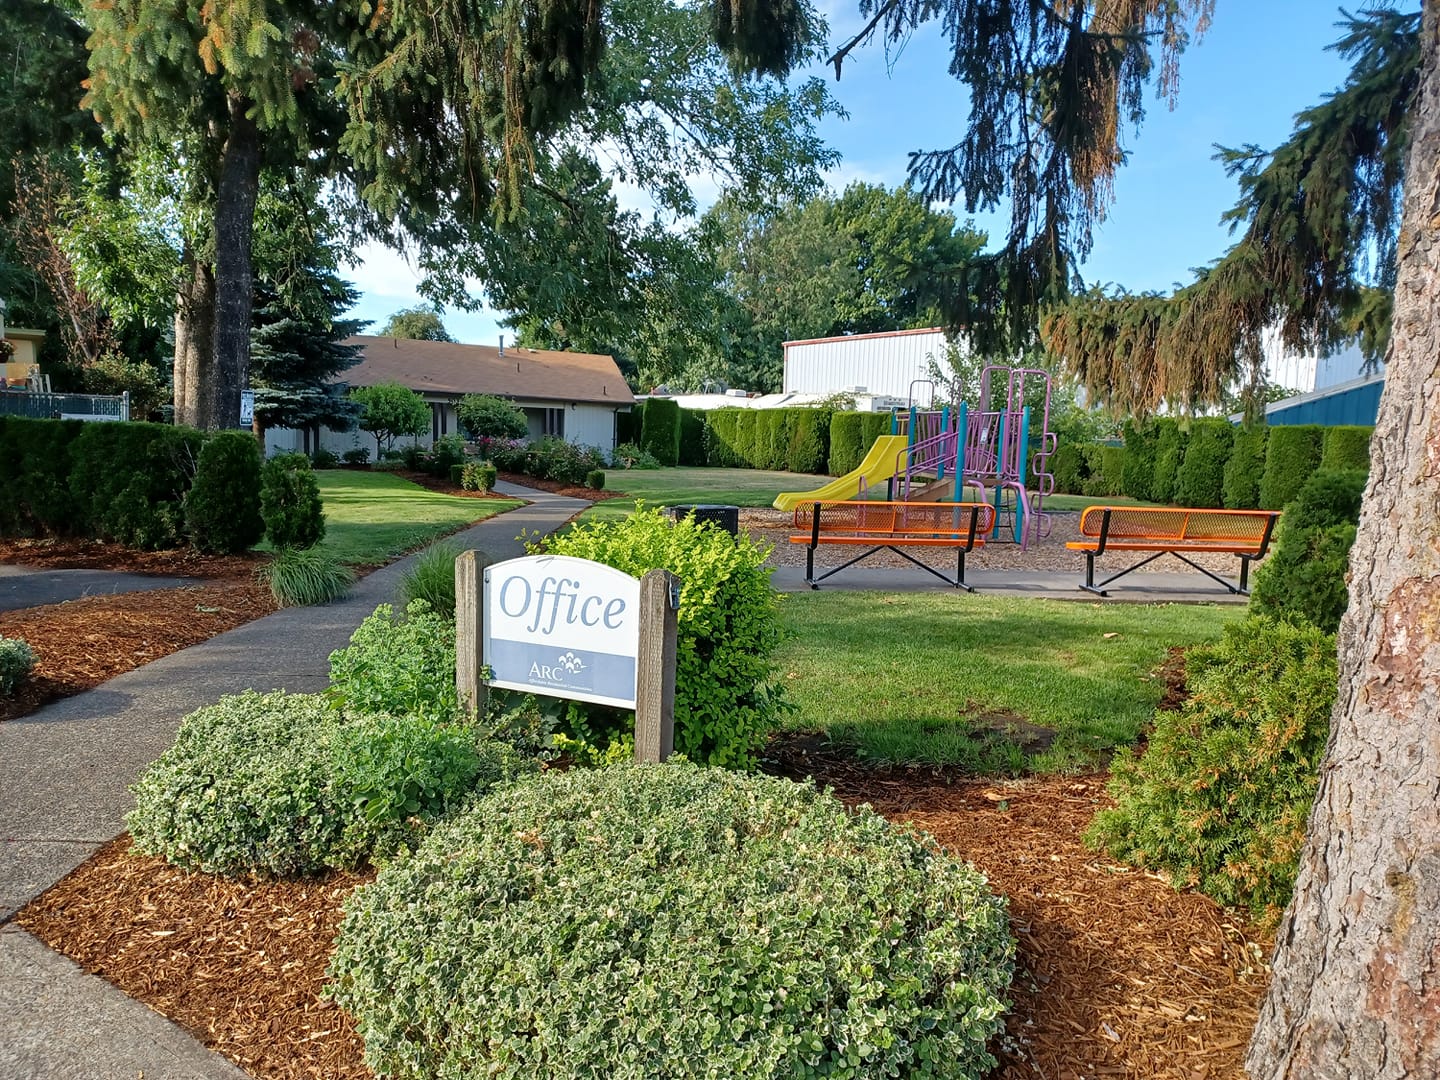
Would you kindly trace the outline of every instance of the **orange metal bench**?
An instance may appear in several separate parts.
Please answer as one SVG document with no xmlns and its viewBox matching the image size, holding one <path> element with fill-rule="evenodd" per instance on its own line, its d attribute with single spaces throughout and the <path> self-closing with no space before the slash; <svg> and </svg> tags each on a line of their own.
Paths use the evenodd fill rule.
<svg viewBox="0 0 1440 1080">
<path fill-rule="evenodd" d="M 1248 595 L 1248 574 L 1250 562 L 1265 556 L 1280 511 L 1091 506 L 1081 514 L 1080 540 L 1067 542 L 1066 547 L 1086 553 L 1086 574 L 1082 588 L 1105 597 L 1104 586 L 1165 554 L 1171 554 L 1222 585 L 1233 594 Z M 1111 551 L 1151 551 L 1155 554 L 1098 583 L 1094 582 L 1094 560 L 1098 555 Z M 1238 586 L 1195 564 L 1185 553 L 1233 553 L 1242 560 Z"/>
<path fill-rule="evenodd" d="M 819 582 L 879 551 L 890 550 L 951 585 L 974 591 L 964 580 L 964 554 L 981 545 L 994 523 L 994 508 L 984 503 L 875 501 L 853 500 L 812 502 L 796 508 L 793 517 L 796 533 L 788 538 L 791 544 L 807 544 L 806 581 L 815 590 Z M 869 545 L 869 550 L 816 577 L 813 554 L 821 544 Z M 908 547 L 951 547 L 957 549 L 957 568 L 954 580 L 899 548 Z"/>
</svg>

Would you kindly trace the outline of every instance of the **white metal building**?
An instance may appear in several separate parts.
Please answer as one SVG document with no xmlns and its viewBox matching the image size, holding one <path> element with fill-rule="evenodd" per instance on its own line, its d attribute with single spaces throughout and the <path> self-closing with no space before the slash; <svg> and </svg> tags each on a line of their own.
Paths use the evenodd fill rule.
<svg viewBox="0 0 1440 1080">
<path fill-rule="evenodd" d="M 1283 387 L 1305 394 L 1352 381 L 1375 373 L 1365 370 L 1365 359 L 1356 343 L 1330 356 L 1321 356 L 1286 351 L 1280 340 L 1280 328 L 1274 327 L 1265 331 L 1262 337 L 1265 377 L 1271 385 Z"/>
<path fill-rule="evenodd" d="M 931 328 L 784 342 L 783 392 L 824 396 L 844 392 L 897 398 L 903 404 L 931 405 L 936 390 L 930 383 L 929 364 L 932 359 L 944 366 L 947 337 L 942 329 Z"/>
</svg>

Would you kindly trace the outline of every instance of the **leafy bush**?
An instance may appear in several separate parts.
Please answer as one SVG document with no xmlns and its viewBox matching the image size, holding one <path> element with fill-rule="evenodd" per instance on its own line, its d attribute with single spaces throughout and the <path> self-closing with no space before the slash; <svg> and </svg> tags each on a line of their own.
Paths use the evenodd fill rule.
<svg viewBox="0 0 1440 1080">
<path fill-rule="evenodd" d="M 830 426 L 830 449 L 828 472 L 834 475 L 843 475 L 858 467 L 867 447 L 862 446 L 864 414 L 853 412 L 837 412 L 832 415 Z"/>
<path fill-rule="evenodd" d="M 708 446 L 706 416 L 705 411 L 686 409 L 682 407 L 680 413 L 680 431 L 678 464 L 684 466 L 704 467 L 710 464 L 707 455 Z"/>
<path fill-rule="evenodd" d="M 464 464 L 466 453 L 464 440 L 457 434 L 447 434 L 436 439 L 428 451 L 422 450 L 417 461 L 419 470 L 439 478 L 449 477 L 452 468 Z"/>
<path fill-rule="evenodd" d="M 0 697 L 7 697 L 13 694 L 19 684 L 33 668 L 35 660 L 34 654 L 27 642 L 20 638 L 7 638 L 0 634 Z"/>
<path fill-rule="evenodd" d="M 72 444 L 71 490 L 82 510 L 85 534 L 135 547 L 153 549 L 176 547 L 185 541 L 184 499 L 193 481 L 204 435 L 192 429 L 154 423 L 85 423 Z"/>
<path fill-rule="evenodd" d="M 508 401 L 494 396 L 477 394 L 466 394 L 456 406 L 456 415 L 459 423 L 471 439 L 492 438 L 524 439 L 529 433 L 528 421 L 524 412 Z"/>
<path fill-rule="evenodd" d="M 6 476 L 0 487 L 0 535 L 67 535 L 86 532 L 86 506 L 71 492 L 72 448 L 83 427 L 82 421 L 46 420 L 0 415 L 0 461 L 4 461 Z"/>
<path fill-rule="evenodd" d="M 315 469 L 332 469 L 338 467 L 341 462 L 340 456 L 328 449 L 322 447 L 315 450 L 309 457 Z M 368 461 L 368 450 L 363 451 Z"/>
<path fill-rule="evenodd" d="M 436 613 L 426 601 L 417 599 L 409 601 L 402 616 L 396 617 L 391 605 L 380 605 L 354 632 L 347 647 L 330 654 L 331 685 L 326 694 L 349 711 L 423 716 L 438 722 L 449 722 L 460 714 L 456 685 L 455 626 L 453 617 L 447 619 Z"/>
<path fill-rule="evenodd" d="M 355 580 L 355 574 L 330 554 L 321 549 L 313 548 L 279 548 L 268 564 L 259 569 L 258 576 L 270 589 L 272 595 L 280 607 L 309 606 L 327 603 L 344 595 Z"/>
<path fill-rule="evenodd" d="M 340 456 L 344 463 L 349 465 L 362 466 L 368 464 L 370 460 L 370 452 L 368 448 L 362 447 L 357 447 L 346 451 Z"/>
<path fill-rule="evenodd" d="M 330 967 L 330 995 L 357 1019 L 368 1062 L 379 1074 L 415 1079 L 447 1076 L 676 1078 L 909 1077 L 981 1078 L 995 1065 L 985 1044 L 1000 1028 L 1014 956 L 1003 903 L 988 891 L 984 877 L 918 834 L 894 828 L 866 807 L 852 813 L 813 786 L 673 764 L 545 773 L 498 790 L 434 831 L 412 858 L 390 864 L 350 897 Z"/>
<path fill-rule="evenodd" d="M 603 490 L 605 486 L 606 476 L 602 470 L 596 469 L 587 473 L 585 479 L 585 486 L 592 490 Z"/>
<path fill-rule="evenodd" d="M 1192 649 L 1187 655 L 1187 680 L 1191 696 L 1181 711 L 1160 713 L 1144 754 L 1116 759 L 1110 789 L 1118 807 L 1098 813 L 1086 838 L 1118 858 L 1165 872 L 1176 886 L 1194 886 L 1224 904 L 1246 908 L 1273 923 L 1289 898 L 1327 738 L 1337 679 L 1334 637 L 1319 630 L 1257 618 L 1230 625 L 1218 645 Z"/>
<path fill-rule="evenodd" d="M 200 450 L 193 485 L 184 497 L 185 519 L 191 545 L 201 552 L 231 554 L 249 550 L 265 536 L 265 524 L 261 516 L 261 455 L 258 442 L 252 434 L 242 431 L 221 431 L 210 436 Z"/>
<path fill-rule="evenodd" d="M 1179 469 L 1184 456 L 1186 439 L 1176 420 L 1163 416 L 1155 421 L 1156 434 L 1155 451 L 1155 470 L 1151 486 L 1151 493 L 1154 501 L 1171 504 L 1176 500 Z"/>
<path fill-rule="evenodd" d="M 263 467 L 261 475 L 260 510 L 267 539 L 276 548 L 310 548 L 324 538 L 326 528 L 319 485 L 304 454 L 282 454 L 269 459 Z"/>
<path fill-rule="evenodd" d="M 1158 431 L 1153 421 L 1149 422 L 1126 420 L 1123 426 L 1123 436 L 1125 451 L 1122 480 L 1123 494 L 1140 501 L 1157 501 L 1154 494 L 1156 458 L 1158 447 Z"/>
<path fill-rule="evenodd" d="M 461 468 L 460 486 L 465 490 L 487 492 L 493 490 L 497 479 L 497 470 L 493 464 L 488 462 L 466 462 Z"/>
<path fill-rule="evenodd" d="M 441 542 L 428 548 L 417 557 L 412 567 L 402 576 L 401 591 L 407 601 L 422 600 L 439 616 L 454 620 L 456 605 L 455 562 L 462 550 L 453 543 Z"/>
<path fill-rule="evenodd" d="M 1235 429 L 1229 421 L 1224 419 L 1198 419 L 1193 423 L 1177 478 L 1175 499 L 1182 507 L 1223 508 L 1223 486 L 1224 470 L 1232 450 Z"/>
<path fill-rule="evenodd" d="M 1074 443 L 1061 443 L 1049 459 L 1049 467 L 1055 479 L 1055 490 L 1060 493 L 1080 495 L 1084 492 L 1085 483 L 1089 476 L 1088 462 L 1084 446 Z"/>
<path fill-rule="evenodd" d="M 1127 448 L 1092 444 L 1083 448 L 1086 461 L 1087 478 L 1084 483 L 1083 494 L 1088 496 L 1109 497 L 1125 494 L 1124 474 L 1127 458 Z"/>
<path fill-rule="evenodd" d="M 652 454 L 633 443 L 623 443 L 616 446 L 610 456 L 610 463 L 613 468 L 624 469 L 657 469 L 662 467 L 659 461 Z"/>
<path fill-rule="evenodd" d="M 734 539 L 720 529 L 698 524 L 693 516 L 672 524 L 660 510 L 640 507 L 630 518 L 584 524 L 543 542 L 547 553 L 592 559 L 637 577 L 654 568 L 668 569 L 683 581 L 678 621 L 675 714 L 675 750 L 695 762 L 745 769 L 753 766 L 756 753 L 786 707 L 781 688 L 769 682 L 774 673 L 772 654 L 779 642 L 778 599 L 764 564 L 769 551 L 743 535 Z M 634 727 L 618 716 L 604 735 L 613 739 Z"/>
<path fill-rule="evenodd" d="M 1273 552 L 1258 570 L 1251 603 L 1258 612 L 1293 621 L 1307 621 L 1331 633 L 1337 629 L 1349 598 L 1346 577 L 1366 479 L 1365 472 L 1320 472 L 1310 478 L 1282 514 Z"/>
<path fill-rule="evenodd" d="M 403 436 L 423 436 L 431 425 L 431 410 L 420 395 L 397 382 L 390 382 L 371 386 L 354 388 L 350 392 L 351 399 L 359 403 L 362 409 L 357 426 L 375 437 L 377 455 L 392 448 L 395 438 Z"/>
<path fill-rule="evenodd" d="M 821 408 L 796 408 L 787 410 L 793 422 L 789 429 L 788 447 L 783 467 L 793 472 L 810 473 L 824 473 L 829 454 L 829 433 L 832 414 L 830 410 Z"/>
<path fill-rule="evenodd" d="M 1263 425 L 1240 427 L 1235 433 L 1231 454 L 1225 465 L 1222 483 L 1223 506 L 1228 509 L 1255 509 L 1259 507 L 1259 491 L 1264 465 L 1269 428 Z"/>
<path fill-rule="evenodd" d="M 1259 491 L 1259 507 L 1263 509 L 1280 509 L 1293 498 L 1306 481 L 1319 467 L 1324 429 L 1318 425 L 1278 425 L 1271 428 L 1267 441 L 1266 458 Z"/>
<path fill-rule="evenodd" d="M 1366 426 L 1335 426 L 1325 428 L 1322 442 L 1321 469 L 1331 471 L 1368 471 L 1370 463 L 1370 442 L 1374 427 Z"/>
<path fill-rule="evenodd" d="M 640 443 L 641 447 L 652 454 L 662 465 L 673 466 L 678 463 L 681 422 L 679 405 L 672 400 L 663 398 L 652 398 L 647 400 L 643 415 Z"/>
<path fill-rule="evenodd" d="M 330 867 L 352 868 L 414 842 L 472 792 L 515 775 L 523 765 L 514 751 L 495 743 L 477 745 L 472 731 L 419 718 L 344 714 L 320 696 L 247 692 L 194 712 L 182 721 L 174 744 L 144 772 L 132 789 L 137 804 L 126 820 L 138 849 L 185 868 L 219 874 L 261 873 L 282 876 L 313 874 Z"/>
</svg>

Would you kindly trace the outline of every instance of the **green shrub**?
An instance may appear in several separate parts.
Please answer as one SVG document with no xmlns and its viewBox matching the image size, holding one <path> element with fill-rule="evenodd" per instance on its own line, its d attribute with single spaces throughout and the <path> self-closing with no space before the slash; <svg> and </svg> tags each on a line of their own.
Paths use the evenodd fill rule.
<svg viewBox="0 0 1440 1080">
<path fill-rule="evenodd" d="M 1156 434 L 1155 451 L 1155 470 L 1151 486 L 1152 500 L 1163 503 L 1172 503 L 1176 500 L 1179 470 L 1185 451 L 1185 435 L 1174 418 L 1162 417 L 1155 421 Z"/>
<path fill-rule="evenodd" d="M 7 697 L 13 694 L 18 685 L 32 671 L 35 660 L 34 654 L 27 642 L 20 638 L 7 638 L 0 634 L 0 697 Z"/>
<path fill-rule="evenodd" d="M 1059 493 L 1082 495 L 1089 475 L 1089 467 L 1085 447 L 1075 443 L 1062 443 L 1049 458 L 1049 468 L 1055 479 L 1055 490 Z"/>
<path fill-rule="evenodd" d="M 59 536 L 85 532 L 84 508 L 72 494 L 70 487 L 73 443 L 82 430 L 82 421 L 44 420 L 0 415 L 0 462 L 4 462 L 5 480 L 0 485 L 0 536 Z"/>
<path fill-rule="evenodd" d="M 1124 487 L 1124 472 L 1127 459 L 1126 447 L 1120 447 L 1092 444 L 1082 448 L 1085 458 L 1085 466 L 1088 474 L 1084 484 L 1083 495 L 1095 497 L 1112 497 L 1126 494 Z"/>
<path fill-rule="evenodd" d="M 191 546 L 204 553 L 236 554 L 252 548 L 265 534 L 265 523 L 261 515 L 261 455 L 258 442 L 251 433 L 243 431 L 221 431 L 210 436 L 200 450 L 193 484 L 184 499 L 185 522 Z"/>
<path fill-rule="evenodd" d="M 1366 426 L 1336 426 L 1324 428 L 1320 469 L 1332 471 L 1368 471 L 1370 463 L 1370 442 L 1374 427 Z"/>
<path fill-rule="evenodd" d="M 643 416 L 640 444 L 643 449 L 651 453 L 662 465 L 673 466 L 678 463 L 681 428 L 680 406 L 669 398 L 652 398 L 647 400 Z"/>
<path fill-rule="evenodd" d="M 745 463 L 738 454 L 735 443 L 737 419 L 742 409 L 730 407 L 710 411 L 706 414 L 705 433 L 705 455 L 710 466 L 732 468 L 743 467 Z"/>
<path fill-rule="evenodd" d="M 624 443 L 616 446 L 612 452 L 610 463 L 612 467 L 626 470 L 633 469 L 640 469 L 644 470 L 661 468 L 661 464 L 652 454 L 633 443 Z"/>
<path fill-rule="evenodd" d="M 499 469 L 567 484 L 577 485 L 582 484 L 587 473 L 605 465 L 604 455 L 596 448 L 574 444 L 555 437 L 548 437 L 536 442 L 522 444 L 501 440 L 488 440 L 485 448 Z"/>
<path fill-rule="evenodd" d="M 461 467 L 460 486 L 465 490 L 488 492 L 494 489 L 497 478 L 497 468 L 489 462 L 468 462 Z"/>
<path fill-rule="evenodd" d="M 737 412 L 734 421 L 734 448 L 742 467 L 755 468 L 757 410 L 742 407 Z"/>
<path fill-rule="evenodd" d="M 1225 466 L 1231 454 L 1235 429 L 1229 421 L 1224 419 L 1198 419 L 1192 425 L 1177 479 L 1175 500 L 1180 506 L 1202 508 L 1223 508 L 1223 482 Z"/>
<path fill-rule="evenodd" d="M 346 451 L 341 455 L 341 459 L 345 464 L 355 466 L 361 466 L 369 464 L 370 458 L 370 450 L 365 447 L 357 447 Z"/>
<path fill-rule="evenodd" d="M 1118 807 L 1098 812 L 1086 839 L 1124 860 L 1165 872 L 1178 887 L 1194 886 L 1223 904 L 1245 908 L 1272 923 L 1288 901 L 1325 746 L 1337 680 L 1334 637 L 1316 629 L 1251 618 L 1226 628 L 1220 644 L 1192 649 L 1187 655 L 1187 680 L 1191 696 L 1181 711 L 1159 713 L 1146 750 L 1139 757 L 1121 757 L 1115 761 L 1110 789 Z"/>
<path fill-rule="evenodd" d="M 275 549 L 312 547 L 323 539 L 326 529 L 319 484 L 304 454 L 282 454 L 268 459 L 261 470 L 260 511 L 266 538 Z"/>
<path fill-rule="evenodd" d="M 356 579 L 354 573 L 330 554 L 319 548 L 280 548 L 258 574 L 262 582 L 268 586 L 277 604 L 282 607 L 309 606 L 327 603 L 343 596 Z"/>
<path fill-rule="evenodd" d="M 330 995 L 356 1019 L 371 1068 L 393 1077 L 644 1078 L 939 1077 L 978 1080 L 994 1065 L 985 1043 L 1000 1030 L 1014 954 L 1004 908 L 978 872 L 944 853 L 922 835 L 892 827 L 867 807 L 851 813 L 813 786 L 673 764 L 545 773 L 510 784 L 434 830 L 414 856 L 391 864 L 350 897 L 330 966 Z"/>
<path fill-rule="evenodd" d="M 1235 434 L 1231 454 L 1225 465 L 1222 484 L 1223 506 L 1228 509 L 1255 509 L 1259 507 L 1259 489 L 1264 466 L 1269 428 L 1263 424 L 1238 428 Z"/>
<path fill-rule="evenodd" d="M 137 807 L 125 819 L 138 849 L 188 869 L 220 874 L 307 875 L 329 868 L 353 868 L 419 840 L 431 826 L 473 792 L 515 775 L 523 764 L 510 748 L 493 743 L 477 744 L 472 730 L 415 717 L 345 714 L 318 695 L 260 694 L 250 691 L 194 712 L 182 721 L 174 744 L 144 772 L 132 789 Z"/>
<path fill-rule="evenodd" d="M 678 464 L 682 466 L 703 467 L 710 465 L 707 455 L 708 440 L 706 426 L 706 415 L 704 411 L 681 408 Z"/>
<path fill-rule="evenodd" d="M 861 446 L 863 432 L 864 414 L 856 412 L 837 412 L 832 415 L 830 426 L 830 448 L 827 471 L 833 475 L 843 475 L 858 467 L 867 448 Z"/>
<path fill-rule="evenodd" d="M 449 476 L 449 480 L 451 484 L 457 487 L 463 487 L 464 466 L 460 464 L 455 464 L 450 467 Z"/>
<path fill-rule="evenodd" d="M 332 469 L 339 466 L 342 459 L 334 452 L 323 447 L 315 450 L 309 457 L 315 469 Z"/>
<path fill-rule="evenodd" d="M 829 432 L 832 414 L 829 409 L 817 408 L 797 408 L 792 410 L 793 425 L 790 433 L 785 468 L 792 472 L 817 474 L 825 472 L 829 451 Z"/>
<path fill-rule="evenodd" d="M 1259 491 L 1259 507 L 1263 509 L 1280 509 L 1294 497 L 1305 482 L 1318 469 L 1321 457 L 1324 428 L 1318 425 L 1278 425 L 1271 427 L 1267 442 L 1266 458 Z"/>
<path fill-rule="evenodd" d="M 523 411 L 508 401 L 494 396 L 478 394 L 466 394 L 456 406 L 457 420 L 471 439 L 490 438 L 524 439 L 529 435 L 528 421 Z"/>
<path fill-rule="evenodd" d="M 453 468 L 463 465 L 466 456 L 464 439 L 459 435 L 454 433 L 441 436 L 434 441 L 429 451 L 422 452 L 419 459 L 420 470 L 440 478 L 448 476 Z"/>
<path fill-rule="evenodd" d="M 664 568 L 679 576 L 683 584 L 678 615 L 675 715 L 675 750 L 695 762 L 743 769 L 754 767 L 755 755 L 787 706 L 780 687 L 770 684 L 774 672 L 773 651 L 779 642 L 778 599 L 764 564 L 769 551 L 743 535 L 734 539 L 720 529 L 697 524 L 693 516 L 672 524 L 660 510 L 641 508 L 624 520 L 587 523 L 545 541 L 546 553 L 593 559 L 638 578 L 651 569 Z M 601 737 L 609 741 L 633 729 L 633 723 L 619 713 Z"/>
<path fill-rule="evenodd" d="M 354 632 L 347 647 L 330 654 L 330 687 L 326 694 L 345 709 L 355 712 L 424 716 L 437 722 L 450 722 L 460 714 L 456 687 L 455 622 L 436 613 L 425 600 L 410 600 L 402 616 L 396 617 L 390 605 L 380 605 Z"/>
<path fill-rule="evenodd" d="M 783 469 L 788 445 L 786 434 L 786 414 L 788 410 L 778 409 L 756 410 L 756 439 L 755 464 L 757 468 L 770 470 Z"/>
<path fill-rule="evenodd" d="M 603 490 L 605 486 L 606 478 L 604 471 L 597 469 L 586 474 L 585 481 L 585 486 L 589 489 L 598 491 Z"/>
<path fill-rule="evenodd" d="M 456 606 L 455 562 L 463 550 L 453 543 L 443 542 L 431 546 L 417 556 L 413 565 L 402 577 L 401 592 L 407 602 L 422 600 L 440 617 L 454 620 Z"/>
<path fill-rule="evenodd" d="M 85 423 L 72 444 L 71 488 L 84 517 L 86 535 L 145 549 L 176 547 L 185 541 L 184 498 L 192 483 L 204 436 L 193 429 L 157 424 L 133 423 Z"/>
<path fill-rule="evenodd" d="M 1158 429 L 1153 421 L 1126 420 L 1123 426 L 1123 436 L 1125 451 L 1122 480 L 1123 494 L 1141 501 L 1158 501 L 1154 495 L 1156 460 L 1158 448 Z"/>
<path fill-rule="evenodd" d="M 1285 510 L 1281 520 L 1286 526 L 1302 529 L 1358 524 L 1363 496 L 1368 477 L 1365 471 L 1331 471 L 1321 470 L 1308 479 Z"/>
</svg>

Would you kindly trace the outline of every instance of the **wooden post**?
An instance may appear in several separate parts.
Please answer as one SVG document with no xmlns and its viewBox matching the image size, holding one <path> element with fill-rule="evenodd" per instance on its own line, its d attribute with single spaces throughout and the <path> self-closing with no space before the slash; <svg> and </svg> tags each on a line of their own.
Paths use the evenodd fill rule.
<svg viewBox="0 0 1440 1080">
<path fill-rule="evenodd" d="M 482 714 L 486 704 L 487 687 L 482 677 L 481 648 L 484 627 L 483 574 L 490 561 L 484 552 L 470 550 L 459 554 L 455 563 L 456 605 L 456 683 L 461 707 L 473 718 Z"/>
<path fill-rule="evenodd" d="M 635 743 L 635 761 L 640 762 L 658 762 L 666 760 L 673 752 L 677 617 L 680 579 L 662 568 L 646 572 L 640 583 L 639 612 L 639 648 L 637 665 Z"/>
</svg>

